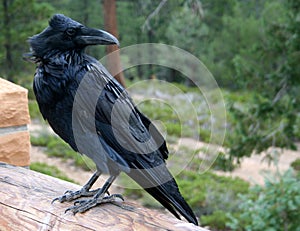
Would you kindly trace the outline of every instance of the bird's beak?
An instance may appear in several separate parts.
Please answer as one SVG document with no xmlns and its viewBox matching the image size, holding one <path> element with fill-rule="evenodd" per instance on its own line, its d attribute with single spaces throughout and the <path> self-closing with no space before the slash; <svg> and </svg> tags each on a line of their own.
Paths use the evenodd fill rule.
<svg viewBox="0 0 300 231">
<path fill-rule="evenodd" d="M 111 34 L 105 31 L 96 29 L 87 28 L 83 28 L 82 31 L 82 33 L 76 37 L 76 42 L 80 45 L 86 46 L 91 45 L 111 45 L 115 44 L 119 47 L 119 43 L 118 39 Z"/>
</svg>

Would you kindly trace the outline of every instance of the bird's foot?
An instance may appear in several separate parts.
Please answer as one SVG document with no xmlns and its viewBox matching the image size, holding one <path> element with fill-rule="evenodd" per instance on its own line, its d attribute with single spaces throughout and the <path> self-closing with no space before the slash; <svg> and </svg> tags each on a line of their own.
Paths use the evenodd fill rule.
<svg viewBox="0 0 300 231">
<path fill-rule="evenodd" d="M 111 195 L 106 196 L 100 195 L 101 196 L 95 195 L 93 198 L 85 200 L 79 200 L 75 201 L 74 206 L 69 207 L 65 212 L 72 211 L 74 215 L 79 212 L 81 213 L 85 212 L 90 209 L 100 204 L 107 203 L 111 203 L 117 205 L 116 202 L 120 198 L 123 202 L 124 200 L 121 194 L 113 194 Z"/>
<path fill-rule="evenodd" d="M 58 197 L 52 200 L 52 204 L 53 203 L 56 201 L 58 201 L 62 203 L 68 201 L 72 201 L 81 197 L 91 197 L 95 195 L 101 189 L 93 190 L 87 190 L 87 189 L 83 187 L 82 189 L 77 191 L 73 191 L 69 190 L 65 192 L 63 196 Z"/>
</svg>

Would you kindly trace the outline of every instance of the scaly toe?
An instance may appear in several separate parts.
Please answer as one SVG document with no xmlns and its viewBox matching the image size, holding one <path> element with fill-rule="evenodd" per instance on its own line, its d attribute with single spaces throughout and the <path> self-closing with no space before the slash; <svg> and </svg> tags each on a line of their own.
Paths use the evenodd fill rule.
<svg viewBox="0 0 300 231">
<path fill-rule="evenodd" d="M 107 203 L 117 204 L 116 199 L 122 199 L 120 200 L 124 201 L 124 199 L 121 194 L 114 194 L 112 195 L 111 195 L 103 197 L 93 197 L 92 199 L 84 200 L 79 200 L 75 201 L 73 206 L 69 207 L 65 212 L 66 213 L 71 210 L 74 215 L 79 212 L 81 213 L 85 212 L 90 209 L 100 204 Z"/>
</svg>

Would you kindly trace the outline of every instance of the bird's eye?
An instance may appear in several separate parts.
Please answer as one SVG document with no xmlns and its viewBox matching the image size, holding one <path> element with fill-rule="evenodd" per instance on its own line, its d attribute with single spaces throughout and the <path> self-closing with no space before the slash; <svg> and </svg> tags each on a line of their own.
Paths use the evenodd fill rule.
<svg viewBox="0 0 300 231">
<path fill-rule="evenodd" d="M 76 32 L 76 30 L 74 28 L 70 28 L 66 30 L 66 34 L 69 36 L 74 36 Z"/>
</svg>

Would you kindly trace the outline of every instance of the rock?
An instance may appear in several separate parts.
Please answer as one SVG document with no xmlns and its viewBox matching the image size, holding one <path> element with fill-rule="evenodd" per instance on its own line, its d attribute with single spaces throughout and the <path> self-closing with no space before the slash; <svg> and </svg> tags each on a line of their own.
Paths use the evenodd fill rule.
<svg viewBox="0 0 300 231">
<path fill-rule="evenodd" d="M 27 126 L 30 122 L 30 119 L 28 107 L 28 101 L 27 97 L 28 91 L 24 88 L 10 82 L 6 80 L 0 78 L 0 162 L 5 162 L 13 165 L 22 166 L 28 166 L 30 163 L 30 138 Z"/>
<path fill-rule="evenodd" d="M 16 132 L 4 135 L 0 135 L 0 162 L 3 162 L 18 166 L 29 166 L 30 164 L 30 157 L 29 153 L 30 149 L 30 139 L 29 132 L 27 131 L 19 131 L 21 132 Z"/>
<path fill-rule="evenodd" d="M 6 127 L 24 125 L 29 124 L 30 120 L 28 109 L 28 100 L 27 98 L 28 90 L 24 88 L 10 82 L 6 80 L 0 78 L 0 127 Z"/>
</svg>

